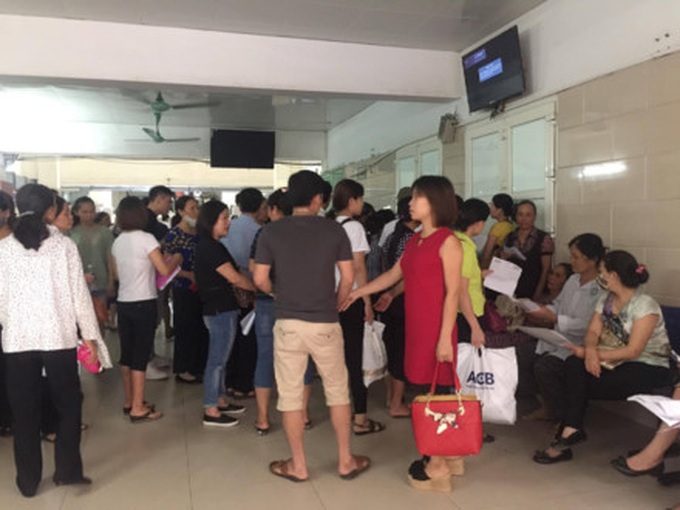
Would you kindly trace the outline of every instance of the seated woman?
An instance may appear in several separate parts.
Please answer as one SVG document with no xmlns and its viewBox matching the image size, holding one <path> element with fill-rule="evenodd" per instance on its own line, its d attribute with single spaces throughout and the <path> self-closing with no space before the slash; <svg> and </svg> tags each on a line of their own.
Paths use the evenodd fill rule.
<svg viewBox="0 0 680 510">
<path fill-rule="evenodd" d="M 668 385 L 670 381 L 670 345 L 660 307 L 654 299 L 638 291 L 638 287 L 648 281 L 649 275 L 644 265 L 639 264 L 629 252 L 616 250 L 604 255 L 599 278 L 601 285 L 609 291 L 598 301 L 584 340 L 584 346 L 572 346 L 573 355 L 565 361 L 565 377 L 566 385 L 564 417 L 555 439 L 547 449 L 536 452 L 533 458 L 536 463 L 549 464 L 571 460 L 573 456 L 571 447 L 586 440 L 584 421 L 587 404 L 590 399 L 623 399 L 638 393 L 646 393 L 658 387 Z"/>
<path fill-rule="evenodd" d="M 565 284 L 574 272 L 570 263 L 565 263 L 563 262 L 558 264 L 552 269 L 548 273 L 546 285 L 537 303 L 545 305 L 551 305 L 562 291 Z"/>
<path fill-rule="evenodd" d="M 518 228 L 507 236 L 501 256 L 523 268 L 515 293 L 516 298 L 530 298 L 535 301 L 539 301 L 546 283 L 547 276 L 552 264 L 552 257 L 554 250 L 554 242 L 548 233 L 536 228 L 535 223 L 537 212 L 535 204 L 529 200 L 523 200 L 517 206 L 515 218 Z"/>
<path fill-rule="evenodd" d="M 577 236 L 569 242 L 571 265 L 575 274 L 570 277 L 552 305 L 542 307 L 538 310 L 526 313 L 528 321 L 537 324 L 547 325 L 563 335 L 576 345 L 581 345 L 601 291 L 596 283 L 597 271 L 605 251 L 601 238 L 595 234 L 585 233 Z M 518 369 L 520 378 L 533 378 L 538 392 L 541 408 L 524 417 L 528 419 L 545 419 L 561 421 L 565 406 L 565 360 L 573 353 L 568 349 L 554 346 L 540 339 L 532 353 L 523 352 L 524 346 L 518 347 Z M 534 384 L 522 382 L 523 386 Z"/>
<path fill-rule="evenodd" d="M 680 434 L 680 428 L 671 428 L 667 424 L 662 422 L 651 441 L 642 449 L 638 451 L 630 451 L 628 457 L 621 456 L 611 461 L 611 466 L 621 473 L 628 476 L 635 477 L 649 474 L 656 476 L 662 475 L 664 471 L 664 458 L 672 448 Z M 680 383 L 678 383 L 675 388 L 672 398 L 676 400 L 680 400 Z M 668 475 L 673 475 L 677 479 L 678 475 L 674 473 Z"/>
</svg>

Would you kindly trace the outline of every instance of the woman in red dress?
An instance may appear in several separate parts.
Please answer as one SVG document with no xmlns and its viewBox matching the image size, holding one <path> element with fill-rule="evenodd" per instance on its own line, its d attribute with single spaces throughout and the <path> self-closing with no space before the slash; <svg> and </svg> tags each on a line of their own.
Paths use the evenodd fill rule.
<svg viewBox="0 0 680 510">
<path fill-rule="evenodd" d="M 462 266 L 462 247 L 449 228 L 456 218 L 456 205 L 454 188 L 447 178 L 439 176 L 424 176 L 414 181 L 410 210 L 412 219 L 421 222 L 422 231 L 411 237 L 399 262 L 378 278 L 351 293 L 343 309 L 356 300 L 394 286 L 403 279 L 404 283 L 406 331 L 405 354 L 405 376 L 411 383 L 429 386 L 433 381 L 435 368 L 438 362 L 448 362 L 440 367 L 437 384 L 449 387 L 453 385 L 453 367 L 456 361 L 457 339 L 455 327 Z M 413 463 L 409 471 L 409 482 L 414 487 L 428 490 L 451 491 L 450 472 L 445 457 L 433 457 L 427 461 L 418 461 Z"/>
</svg>

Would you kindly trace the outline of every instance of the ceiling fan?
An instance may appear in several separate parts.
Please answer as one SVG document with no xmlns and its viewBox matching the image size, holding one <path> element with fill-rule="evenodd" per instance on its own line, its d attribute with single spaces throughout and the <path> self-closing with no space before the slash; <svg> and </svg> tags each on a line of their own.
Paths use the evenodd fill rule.
<svg viewBox="0 0 680 510">
<path fill-rule="evenodd" d="M 214 106 L 217 106 L 221 103 L 217 101 L 211 101 L 200 103 L 192 103 L 170 104 L 165 101 L 160 91 L 158 91 L 155 100 L 149 103 L 154 114 L 161 114 L 171 110 L 178 110 L 196 108 L 206 108 Z"/>
<path fill-rule="evenodd" d="M 181 138 L 166 138 L 162 136 L 159 129 L 159 125 L 162 115 L 159 111 L 154 113 L 155 121 L 155 129 L 144 127 L 140 129 L 150 138 L 148 139 L 138 139 L 128 140 L 126 141 L 141 142 L 165 143 L 170 142 L 192 142 L 201 140 L 201 137 Z"/>
</svg>

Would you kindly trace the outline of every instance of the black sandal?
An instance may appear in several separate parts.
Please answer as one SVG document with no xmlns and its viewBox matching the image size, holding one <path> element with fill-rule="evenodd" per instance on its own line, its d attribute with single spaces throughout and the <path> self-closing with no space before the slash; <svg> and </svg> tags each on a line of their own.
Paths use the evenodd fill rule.
<svg viewBox="0 0 680 510">
<path fill-rule="evenodd" d="M 367 418 L 365 422 L 361 424 L 354 422 L 352 423 L 353 431 L 356 436 L 360 436 L 368 434 L 376 433 L 384 431 L 386 427 L 383 423 Z M 355 430 L 357 427 L 361 429 L 360 431 Z"/>
</svg>

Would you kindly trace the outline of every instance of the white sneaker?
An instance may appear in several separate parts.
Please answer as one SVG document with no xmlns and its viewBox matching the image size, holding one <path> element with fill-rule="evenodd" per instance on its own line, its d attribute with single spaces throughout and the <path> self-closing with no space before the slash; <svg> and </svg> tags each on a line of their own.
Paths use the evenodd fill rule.
<svg viewBox="0 0 680 510">
<path fill-rule="evenodd" d="M 146 373 L 146 380 L 164 380 L 169 378 L 169 371 L 154 366 L 151 362 L 147 364 Z"/>
<path fill-rule="evenodd" d="M 171 362 L 170 358 L 154 355 L 149 362 L 149 364 L 150 364 L 157 368 L 162 369 L 169 368 L 171 364 Z"/>
</svg>

